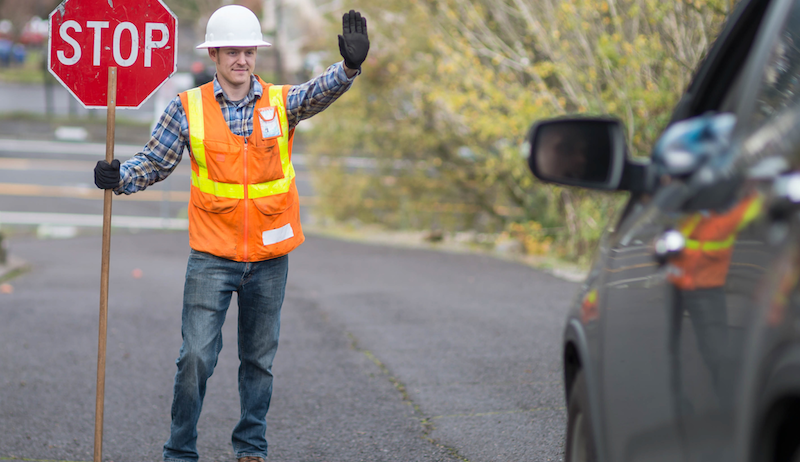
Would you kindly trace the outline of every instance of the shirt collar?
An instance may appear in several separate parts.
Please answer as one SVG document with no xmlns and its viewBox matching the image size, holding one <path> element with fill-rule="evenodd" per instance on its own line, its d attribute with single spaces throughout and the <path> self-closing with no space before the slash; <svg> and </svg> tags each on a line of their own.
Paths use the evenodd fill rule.
<svg viewBox="0 0 800 462">
<path fill-rule="evenodd" d="M 251 83 L 250 90 L 244 100 L 247 102 L 253 101 L 255 99 L 260 99 L 263 94 L 263 88 L 258 79 L 255 75 L 251 75 Z M 229 101 L 226 97 L 222 88 L 218 81 L 216 74 L 215 74 L 213 82 L 214 90 L 214 94 L 216 99 L 225 99 Z"/>
</svg>

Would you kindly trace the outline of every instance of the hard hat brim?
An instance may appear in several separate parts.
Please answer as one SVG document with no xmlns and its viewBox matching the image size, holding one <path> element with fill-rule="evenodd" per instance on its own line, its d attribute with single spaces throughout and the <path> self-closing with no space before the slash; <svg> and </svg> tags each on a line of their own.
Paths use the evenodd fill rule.
<svg viewBox="0 0 800 462">
<path fill-rule="evenodd" d="M 262 40 L 245 40 L 247 41 L 238 40 L 218 41 L 206 41 L 197 46 L 196 49 L 218 48 L 225 47 L 269 47 L 273 44 Z"/>
</svg>

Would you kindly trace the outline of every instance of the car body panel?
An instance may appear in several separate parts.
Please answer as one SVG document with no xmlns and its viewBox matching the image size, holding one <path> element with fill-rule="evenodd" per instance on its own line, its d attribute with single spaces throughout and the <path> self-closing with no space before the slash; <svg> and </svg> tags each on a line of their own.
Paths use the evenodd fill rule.
<svg viewBox="0 0 800 462">
<path fill-rule="evenodd" d="M 730 152 L 718 161 L 712 176 L 703 185 L 701 175 L 664 182 L 651 193 L 634 191 L 626 207 L 601 240 L 592 268 L 572 307 L 564 331 L 565 389 L 568 393 L 577 368 L 584 370 L 598 461 L 773 461 L 767 425 L 771 411 L 793 396 L 800 404 L 800 212 L 800 188 L 792 201 L 776 190 L 776 182 L 796 174 L 800 166 L 800 0 L 754 0 L 739 3 L 673 115 L 673 123 L 711 111 L 733 112 L 737 119 Z M 675 261 L 659 259 L 652 244 L 668 230 L 682 229 L 694 217 L 728 213 L 740 206 L 754 212 L 731 233 L 732 251 L 723 284 L 699 289 L 682 287 L 675 281 Z"/>
</svg>

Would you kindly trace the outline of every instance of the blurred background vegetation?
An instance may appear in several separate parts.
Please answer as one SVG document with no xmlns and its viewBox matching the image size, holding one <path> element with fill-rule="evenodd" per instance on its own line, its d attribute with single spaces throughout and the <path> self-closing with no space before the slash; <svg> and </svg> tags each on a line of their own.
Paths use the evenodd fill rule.
<svg viewBox="0 0 800 462">
<path fill-rule="evenodd" d="M 347 96 L 314 121 L 312 152 L 320 158 L 315 171 L 321 213 L 330 220 L 375 223 L 394 229 L 431 229 L 441 236 L 466 231 L 494 236 L 494 244 L 507 240 L 517 243 L 525 253 L 554 255 L 574 261 L 584 261 L 591 253 L 607 222 L 622 206 L 626 195 L 585 191 L 542 184 L 533 178 L 526 165 L 525 134 L 535 120 L 574 113 L 615 115 L 626 123 L 629 145 L 634 156 L 646 156 L 691 77 L 691 73 L 715 37 L 733 4 L 726 0 L 470 0 L 372 0 L 356 6 L 369 18 L 371 51 L 362 76 Z M 344 159 L 352 155 L 374 158 L 374 168 L 354 170 Z"/>
<path fill-rule="evenodd" d="M 279 82 L 298 83 L 340 58 L 335 37 L 341 30 L 341 13 L 354 8 L 367 16 L 371 47 L 363 72 L 349 93 L 325 112 L 300 125 L 315 183 L 317 226 L 378 226 L 385 230 L 426 231 L 431 240 L 460 239 L 479 246 L 508 245 L 527 255 L 549 255 L 582 263 L 590 255 L 607 222 L 624 204 L 626 194 L 593 192 L 547 185 L 535 180 L 527 169 L 525 135 L 535 120 L 567 114 L 613 115 L 624 121 L 632 155 L 646 156 L 690 79 L 692 71 L 707 50 L 732 7 L 730 0 L 405 0 L 241 0 L 244 4 L 277 25 L 275 31 L 265 30 L 279 45 L 304 32 L 308 38 L 296 52 L 308 58 L 303 72 L 285 73 L 281 64 L 280 45 L 261 61 L 279 64 L 260 71 Z M 31 14 L 46 18 L 59 2 L 54 0 L 0 0 L 0 18 L 15 24 L 11 34 L 19 36 Z M 220 0 L 164 0 L 183 24 L 189 24 L 201 38 L 206 17 L 224 2 Z M 296 28 L 278 30 L 291 4 L 315 9 L 323 22 L 300 21 Z M 36 64 L 0 71 L 0 79 L 19 72 L 22 80 L 35 78 Z"/>
</svg>

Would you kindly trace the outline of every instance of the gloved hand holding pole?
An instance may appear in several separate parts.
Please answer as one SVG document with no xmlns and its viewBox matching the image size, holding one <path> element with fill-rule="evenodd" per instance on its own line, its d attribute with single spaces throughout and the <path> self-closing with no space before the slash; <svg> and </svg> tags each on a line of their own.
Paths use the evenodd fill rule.
<svg viewBox="0 0 800 462">
<path fill-rule="evenodd" d="M 63 0 L 49 16 L 48 69 L 86 109 L 107 107 L 106 158 L 97 164 L 94 174 L 96 186 L 104 190 L 103 225 L 96 403 L 94 462 L 102 462 L 102 447 L 106 352 L 112 191 L 120 186 L 120 163 L 114 159 L 115 108 L 139 108 L 177 69 L 177 17 L 161 2 L 125 0 Z M 87 29 L 95 27 L 93 34 L 81 29 L 84 24 Z M 107 76 L 108 87 L 98 84 Z"/>
<path fill-rule="evenodd" d="M 120 162 L 116 159 L 110 160 L 112 161 L 104 160 L 98 161 L 94 170 L 94 180 L 97 187 L 101 189 L 113 189 L 119 186 L 120 180 Z"/>
</svg>

